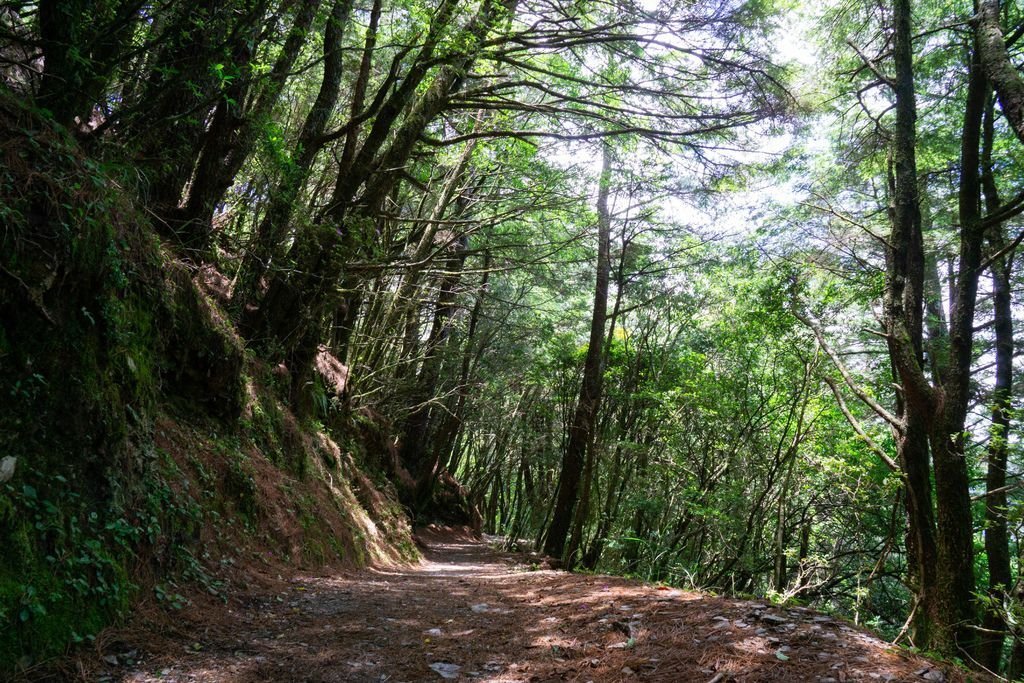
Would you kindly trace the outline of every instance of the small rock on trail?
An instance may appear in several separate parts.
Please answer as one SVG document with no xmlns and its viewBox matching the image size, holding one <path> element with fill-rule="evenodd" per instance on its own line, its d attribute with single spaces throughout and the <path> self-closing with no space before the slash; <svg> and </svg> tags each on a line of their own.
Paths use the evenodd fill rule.
<svg viewBox="0 0 1024 683">
<path fill-rule="evenodd" d="M 461 667 L 457 665 L 445 662 L 438 662 L 430 664 L 431 669 L 444 679 L 458 679 Z"/>
</svg>

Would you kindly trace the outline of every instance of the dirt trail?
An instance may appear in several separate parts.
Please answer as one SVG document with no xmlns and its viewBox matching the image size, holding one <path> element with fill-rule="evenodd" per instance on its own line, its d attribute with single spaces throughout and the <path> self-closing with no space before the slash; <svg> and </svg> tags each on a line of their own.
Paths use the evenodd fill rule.
<svg viewBox="0 0 1024 683">
<path fill-rule="evenodd" d="M 183 610 L 169 631 L 124 630 L 104 648 L 105 670 L 96 670 L 93 680 L 133 682 L 378 682 L 463 680 L 497 683 L 560 681 L 703 681 L 955 681 L 964 679 L 923 659 L 890 649 L 884 642 L 842 621 L 801 609 L 780 609 L 753 602 L 710 597 L 603 576 L 574 575 L 550 570 L 535 571 L 480 543 L 435 535 L 427 539 L 426 562 L 412 568 L 380 569 L 333 576 L 297 575 L 219 606 Z"/>
</svg>

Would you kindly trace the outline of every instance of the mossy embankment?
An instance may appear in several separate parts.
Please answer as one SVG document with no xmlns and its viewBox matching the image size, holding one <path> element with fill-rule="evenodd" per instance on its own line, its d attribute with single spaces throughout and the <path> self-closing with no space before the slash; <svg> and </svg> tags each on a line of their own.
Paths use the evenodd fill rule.
<svg viewBox="0 0 1024 683">
<path fill-rule="evenodd" d="M 307 566 L 407 560 L 416 555 L 407 523 L 385 479 L 373 474 L 379 454 L 368 453 L 356 434 L 368 427 L 339 409 L 299 422 L 289 411 L 275 374 L 247 351 L 199 273 L 159 240 L 135 193 L 126 191 L 132 170 L 85 155 L 72 136 L 8 96 L 0 95 L 0 428 L 0 660 L 0 674 L 29 667 L 99 633 L 141 599 L 157 600 L 172 609 L 188 598 L 182 584 L 198 585 L 214 592 L 236 572 L 275 561 Z"/>
</svg>

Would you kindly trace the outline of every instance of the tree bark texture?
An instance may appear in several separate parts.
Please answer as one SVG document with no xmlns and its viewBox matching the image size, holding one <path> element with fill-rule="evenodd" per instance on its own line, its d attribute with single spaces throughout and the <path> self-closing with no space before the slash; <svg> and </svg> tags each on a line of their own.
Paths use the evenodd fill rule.
<svg viewBox="0 0 1024 683">
<path fill-rule="evenodd" d="M 1024 144 L 1024 82 L 1011 59 L 1006 44 L 1000 21 L 1000 4 L 998 0 L 981 0 L 977 6 L 978 11 L 975 20 L 975 31 L 980 61 L 986 75 L 994 87 L 1002 111 L 1017 138 Z"/>
</svg>

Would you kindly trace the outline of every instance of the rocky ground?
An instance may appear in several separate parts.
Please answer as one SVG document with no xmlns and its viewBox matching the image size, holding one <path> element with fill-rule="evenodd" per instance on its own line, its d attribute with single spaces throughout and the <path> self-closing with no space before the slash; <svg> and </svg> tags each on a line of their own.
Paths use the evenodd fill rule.
<svg viewBox="0 0 1024 683">
<path fill-rule="evenodd" d="M 424 536 L 426 562 L 416 566 L 327 575 L 274 576 L 223 603 L 194 604 L 166 618 L 140 616 L 127 628 L 102 638 L 97 662 L 79 662 L 81 676 L 110 683 L 271 681 L 289 683 L 440 681 L 486 681 L 492 683 L 655 681 L 722 683 L 729 681 L 963 681 L 964 675 L 894 648 L 871 634 L 844 621 L 801 608 L 780 608 L 762 603 L 709 596 L 616 578 L 536 569 L 470 538 L 435 533 Z"/>
</svg>

